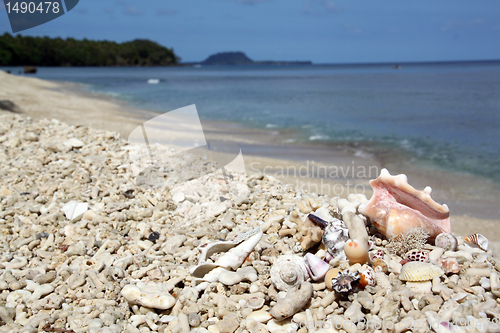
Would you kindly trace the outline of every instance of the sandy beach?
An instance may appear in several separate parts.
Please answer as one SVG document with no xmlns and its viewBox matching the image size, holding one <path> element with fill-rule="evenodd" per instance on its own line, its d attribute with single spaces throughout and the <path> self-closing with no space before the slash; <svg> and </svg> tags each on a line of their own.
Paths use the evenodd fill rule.
<svg viewBox="0 0 500 333">
<path fill-rule="evenodd" d="M 478 177 L 421 169 L 405 161 L 388 165 L 378 157 L 360 154 L 344 147 L 279 145 L 272 131 L 260 131 L 217 122 L 203 122 L 203 130 L 210 140 L 235 141 L 242 149 L 246 175 L 234 172 L 223 173 L 204 158 L 176 152 L 177 147 L 157 147 L 164 151 L 155 159 L 133 163 L 131 157 L 142 149 L 126 142 L 130 133 L 158 114 L 144 110 L 134 110 L 117 101 L 80 91 L 77 84 L 63 84 L 0 73 L 0 99 L 16 103 L 20 112 L 0 111 L 0 177 L 0 223 L 2 238 L 0 244 L 0 308 L 1 332 L 35 332 L 41 330 L 67 332 L 318 332 L 339 332 L 323 325 L 329 321 L 359 324 L 365 321 L 398 323 L 396 331 L 405 332 L 403 324 L 455 322 L 462 317 L 489 324 L 500 315 L 500 281 L 499 277 L 500 231 L 495 209 L 496 188 Z M 388 241 L 372 227 L 367 232 L 359 206 L 372 196 L 369 180 L 377 177 L 384 166 L 393 174 L 404 173 L 417 189 L 432 185 L 435 201 L 451 206 L 451 231 L 457 236 L 455 245 L 423 245 L 417 233 L 404 240 Z M 331 224 L 351 235 L 355 233 L 370 245 L 370 267 L 354 264 L 317 234 L 328 233 L 309 219 L 309 213 Z M 348 291 L 339 291 L 340 280 L 330 287 L 314 275 L 337 269 L 344 271 L 340 276 L 350 281 Z M 415 256 L 423 259 L 429 270 L 421 280 L 405 276 L 405 261 L 413 261 Z M 464 244 L 464 235 L 482 233 L 489 241 L 488 251 Z M 362 272 L 364 288 L 356 289 Z M 357 332 L 357 327 L 344 327 L 344 331 Z M 486 198 L 480 192 L 487 190 L 494 195 Z M 318 330 L 312 323 L 324 323 Z M 307 260 L 318 260 L 317 266 Z"/>
<path fill-rule="evenodd" d="M 256 130 L 229 123 L 203 121 L 203 129 L 207 139 L 235 142 L 242 148 L 246 171 L 249 175 L 257 172 L 269 174 L 291 185 L 313 192 L 346 198 L 351 192 L 362 193 L 369 198 L 372 193 L 369 180 L 377 177 L 382 167 L 388 168 L 392 175 L 402 173 L 407 175 L 411 184 L 419 190 L 427 186 L 433 187 L 433 198 L 440 203 L 445 203 L 450 207 L 453 231 L 461 235 L 474 233 L 478 224 L 487 228 L 492 248 L 500 254 L 500 228 L 494 227 L 499 224 L 496 199 L 500 196 L 500 189 L 486 180 L 471 175 L 419 168 L 404 160 L 388 163 L 375 156 L 358 156 L 355 150 L 344 147 L 313 145 L 285 145 L 277 143 L 280 133 L 276 131 Z M 44 119 L 57 119 L 71 125 L 83 125 L 98 129 L 119 132 L 122 138 L 127 139 L 131 132 L 144 122 L 157 116 L 155 112 L 130 108 L 124 103 L 105 96 L 82 91 L 78 84 L 68 83 L 63 84 L 30 77 L 9 75 L 0 71 L 0 99 L 10 100 L 21 108 L 21 114 L 37 120 Z M 1 109 L 0 113 L 8 113 Z"/>
</svg>

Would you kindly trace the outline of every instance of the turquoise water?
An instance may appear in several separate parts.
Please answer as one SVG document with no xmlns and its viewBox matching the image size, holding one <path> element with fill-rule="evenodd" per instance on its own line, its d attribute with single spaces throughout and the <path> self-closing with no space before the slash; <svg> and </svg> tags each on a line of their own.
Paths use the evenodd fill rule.
<svg viewBox="0 0 500 333">
<path fill-rule="evenodd" d="M 353 147 L 361 153 L 373 153 L 379 156 L 406 156 L 417 163 L 480 175 L 500 182 L 500 62 L 479 62 L 471 63 L 403 64 L 397 71 L 389 65 L 358 65 L 270 66 L 233 66 L 157 68 L 39 68 L 38 78 L 85 83 L 88 90 L 107 94 L 126 101 L 133 106 L 161 112 L 166 112 L 195 103 L 202 119 L 238 122 L 250 127 L 288 130 L 283 143 L 330 143 Z M 159 84 L 148 84 L 147 79 L 161 79 Z"/>
</svg>

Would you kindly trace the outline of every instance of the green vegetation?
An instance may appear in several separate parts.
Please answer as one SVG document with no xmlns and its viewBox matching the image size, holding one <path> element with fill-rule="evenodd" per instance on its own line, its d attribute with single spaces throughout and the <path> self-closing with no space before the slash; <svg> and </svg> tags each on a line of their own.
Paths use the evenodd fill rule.
<svg viewBox="0 0 500 333">
<path fill-rule="evenodd" d="M 164 66 L 177 64 L 181 59 L 174 54 L 173 49 L 169 49 L 149 40 L 139 39 L 119 44 L 115 42 L 106 41 L 76 40 L 72 38 L 67 39 L 43 37 L 15 36 L 6 33 L 0 37 L 0 66 L 23 66 L 27 65 L 38 66 Z"/>
</svg>

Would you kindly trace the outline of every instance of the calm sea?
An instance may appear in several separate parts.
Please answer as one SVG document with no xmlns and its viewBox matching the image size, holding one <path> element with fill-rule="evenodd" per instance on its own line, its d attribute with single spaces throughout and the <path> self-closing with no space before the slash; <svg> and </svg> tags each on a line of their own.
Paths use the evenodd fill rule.
<svg viewBox="0 0 500 333">
<path fill-rule="evenodd" d="M 84 83 L 89 91 L 107 94 L 126 101 L 132 106 L 160 112 L 166 112 L 195 103 L 201 119 L 237 122 L 249 127 L 287 131 L 281 138 L 284 144 L 305 143 L 327 143 L 354 147 L 361 153 L 373 153 L 380 156 L 403 156 L 421 164 L 457 171 L 463 171 L 493 179 L 500 184 L 500 62 L 404 64 L 397 70 L 388 65 L 325 65 L 303 66 L 231 66 L 160 68 L 40 68 L 37 77 L 48 79 Z M 159 84 L 147 84 L 148 79 L 160 79 Z"/>
</svg>

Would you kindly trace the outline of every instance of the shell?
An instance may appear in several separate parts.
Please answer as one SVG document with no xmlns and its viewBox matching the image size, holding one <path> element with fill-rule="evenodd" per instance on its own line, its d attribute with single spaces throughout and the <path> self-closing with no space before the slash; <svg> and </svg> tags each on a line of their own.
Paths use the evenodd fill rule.
<svg viewBox="0 0 500 333">
<path fill-rule="evenodd" d="M 445 249 L 447 251 L 456 251 L 457 249 L 458 243 L 456 238 L 453 234 L 449 233 L 441 233 L 436 237 L 435 242 L 435 246 Z"/>
<path fill-rule="evenodd" d="M 375 273 L 374 269 L 364 264 L 360 271 L 360 286 L 364 288 L 364 287 L 369 286 L 373 286 L 376 284 L 376 280 Z"/>
<path fill-rule="evenodd" d="M 409 260 L 410 261 L 429 262 L 429 252 L 424 250 L 419 250 L 415 249 L 406 253 L 405 258 Z"/>
<path fill-rule="evenodd" d="M 235 270 L 239 268 L 263 236 L 262 228 L 258 227 L 248 232 L 238 236 L 236 242 L 217 242 L 211 246 L 206 244 L 199 247 L 200 254 L 199 259 L 199 264 L 191 269 L 190 272 L 194 277 L 202 278 L 207 274 L 217 267 L 221 267 L 227 269 L 231 269 Z M 210 255 L 219 251 L 225 252 L 213 263 L 206 262 L 206 261 Z M 242 243 L 234 246 L 238 241 Z M 240 239 L 246 239 L 243 241 Z"/>
<path fill-rule="evenodd" d="M 294 287 L 299 287 L 307 279 L 308 275 L 306 265 L 302 257 L 295 255 L 285 255 L 278 257 L 272 266 L 270 272 L 271 280 L 278 290 L 288 291 Z"/>
<path fill-rule="evenodd" d="M 323 234 L 322 240 L 327 250 L 335 259 L 342 260 L 346 259 L 344 251 L 344 246 L 349 238 L 348 234 L 348 230 L 343 222 L 343 221 L 334 218 L 325 229 L 324 236 Z"/>
<path fill-rule="evenodd" d="M 332 282 L 340 273 L 341 275 L 341 269 L 337 267 L 338 268 L 333 268 L 329 270 L 325 276 L 325 283 L 326 287 L 330 290 L 332 290 L 333 286 L 333 282 Z"/>
<path fill-rule="evenodd" d="M 331 268 L 330 265 L 318 257 L 310 253 L 307 253 L 304 258 L 306 266 L 307 271 L 309 275 L 314 281 L 318 281 L 323 280 L 324 277 L 330 268 Z"/>
<path fill-rule="evenodd" d="M 360 279 L 360 273 L 357 271 L 351 272 L 347 270 L 339 274 L 338 274 L 336 278 L 332 279 L 332 289 L 338 294 L 342 296 L 346 296 L 350 292 L 354 291 L 358 287 Z"/>
<path fill-rule="evenodd" d="M 414 228 L 420 228 L 428 232 L 431 241 L 439 234 L 443 232 L 451 232 L 449 213 L 449 208 L 445 205 L 440 205 L 431 198 L 431 188 L 427 187 L 422 191 L 417 190 L 408 184 L 406 175 L 403 174 L 395 176 L 390 175 L 387 169 L 382 169 L 380 176 L 376 179 L 370 181 L 374 193 L 370 201 L 359 206 L 358 211 L 369 218 L 377 229 L 384 235 L 389 238 L 393 238 L 397 235 Z"/>
<path fill-rule="evenodd" d="M 344 246 L 344 252 L 349 261 L 351 265 L 358 263 L 361 264 L 365 264 L 369 259 L 367 243 L 356 239 L 352 239 L 347 241 Z"/>
<path fill-rule="evenodd" d="M 385 254 L 384 251 L 379 249 L 379 250 L 370 251 L 369 254 L 370 260 L 372 261 L 376 259 L 383 259 Z"/>
<path fill-rule="evenodd" d="M 404 264 L 399 275 L 400 280 L 405 281 L 414 282 L 425 281 L 429 281 L 436 277 L 440 276 L 444 273 L 442 269 L 432 264 L 428 263 L 421 262 L 415 261 Z"/>
<path fill-rule="evenodd" d="M 451 257 L 446 257 L 438 259 L 437 264 L 440 267 L 444 270 L 445 274 L 449 274 L 451 273 L 455 274 L 460 272 L 460 268 L 459 263 L 457 258 Z"/>
<path fill-rule="evenodd" d="M 379 271 L 385 273 L 389 272 L 388 271 L 388 266 L 386 262 L 382 259 L 379 259 L 377 258 L 373 260 L 373 267 L 375 271 Z"/>
<path fill-rule="evenodd" d="M 478 247 L 484 251 L 487 251 L 488 245 L 489 243 L 487 238 L 481 234 L 474 234 L 464 237 L 464 240 L 469 243 L 473 244 Z"/>
</svg>

